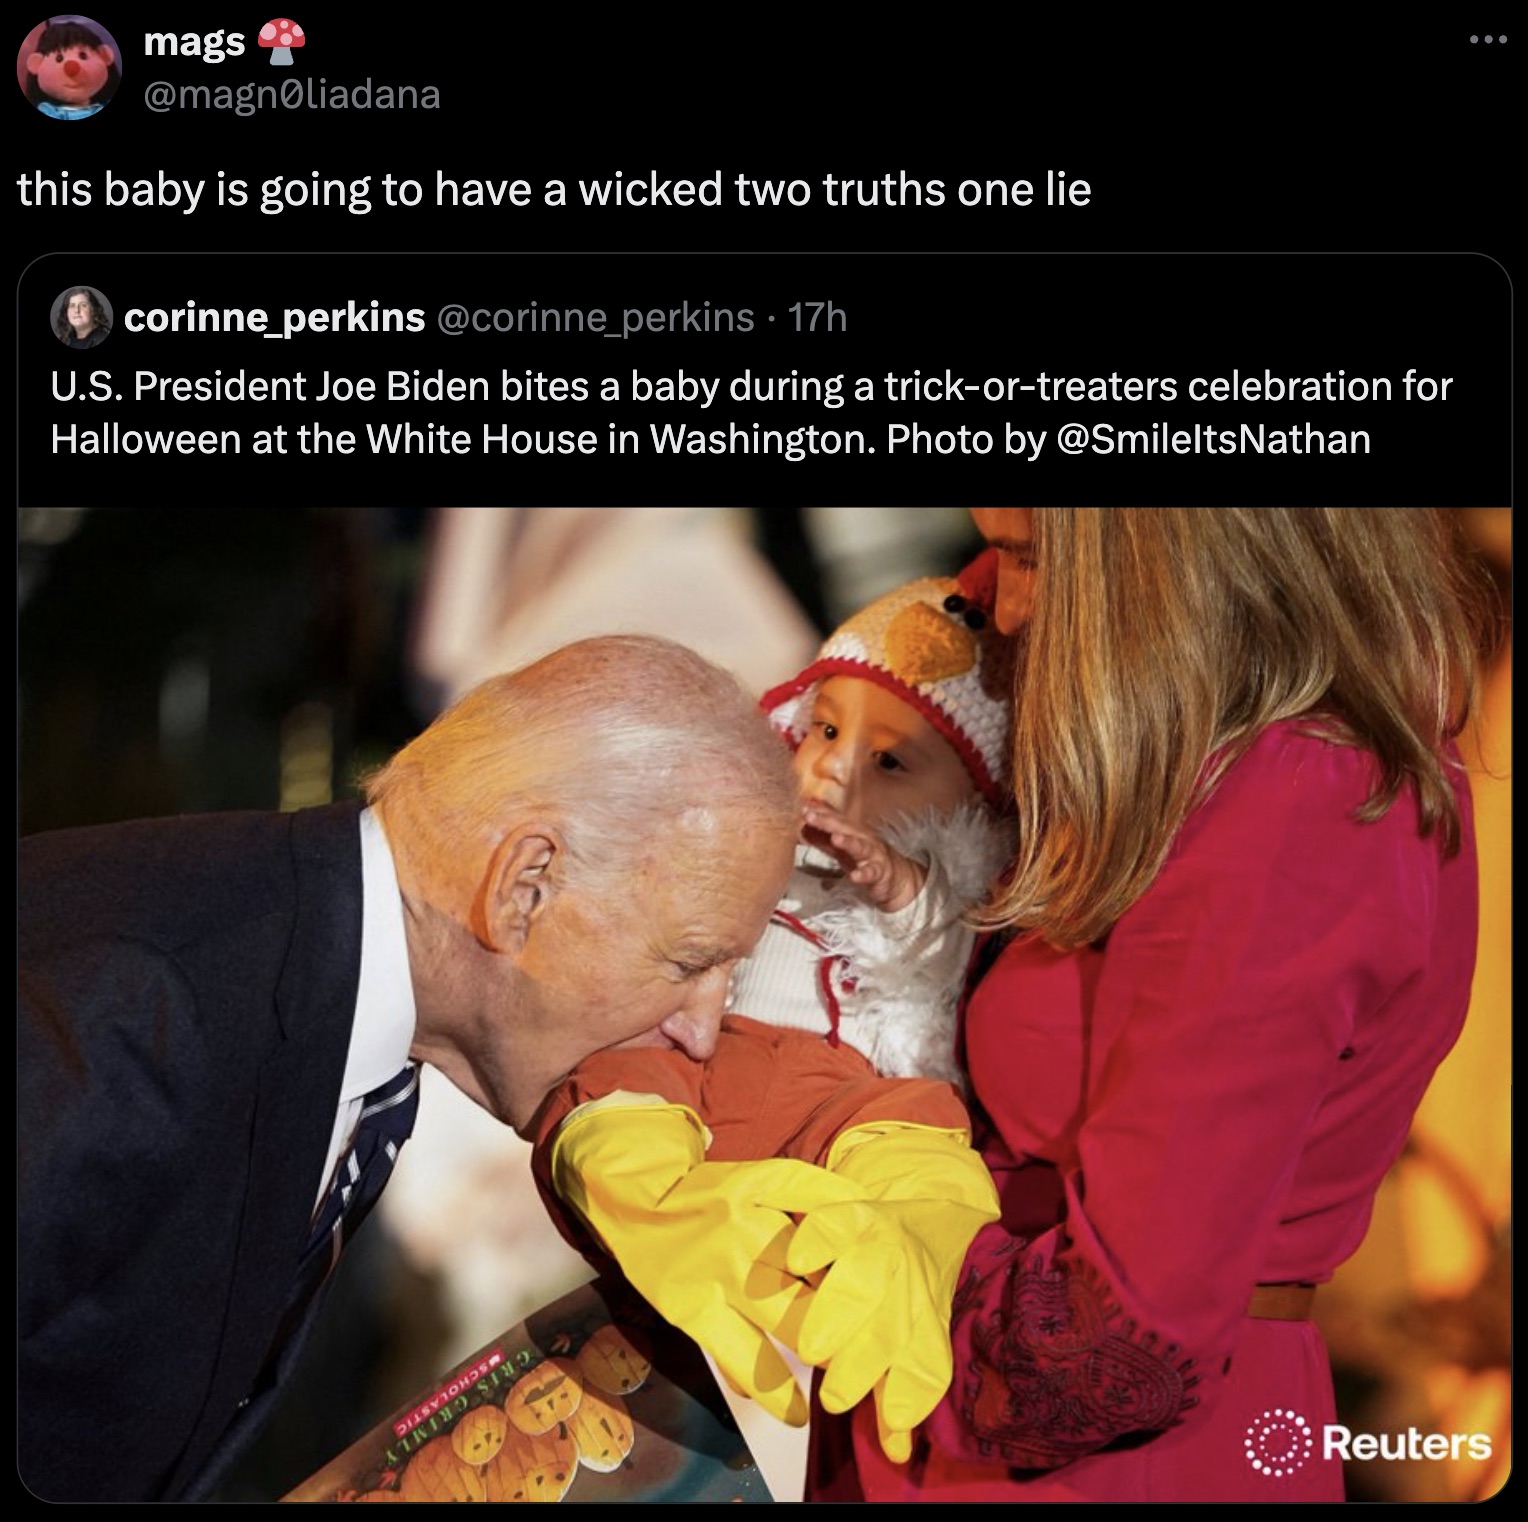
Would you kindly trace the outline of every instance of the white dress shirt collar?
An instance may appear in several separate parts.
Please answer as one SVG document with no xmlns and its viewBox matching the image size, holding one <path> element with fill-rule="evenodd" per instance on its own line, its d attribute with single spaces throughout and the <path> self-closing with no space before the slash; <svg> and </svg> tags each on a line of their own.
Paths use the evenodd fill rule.
<svg viewBox="0 0 1528 1522">
<path fill-rule="evenodd" d="M 360 815 L 363 891 L 362 947 L 356 1009 L 340 1100 L 357 1099 L 389 1080 L 404 1065 L 414 1038 L 416 1014 L 408 956 L 402 900 L 389 847 L 380 822 L 372 810 L 366 809 Z"/>
<path fill-rule="evenodd" d="M 315 1212 L 322 1206 L 332 1175 L 355 1130 L 365 1094 L 387 1082 L 405 1065 L 413 1041 L 416 1019 L 402 903 L 391 852 L 379 820 L 369 808 L 360 813 L 363 903 L 361 951 L 356 1003 L 344 1073 L 330 1143 L 315 1202 Z"/>
</svg>

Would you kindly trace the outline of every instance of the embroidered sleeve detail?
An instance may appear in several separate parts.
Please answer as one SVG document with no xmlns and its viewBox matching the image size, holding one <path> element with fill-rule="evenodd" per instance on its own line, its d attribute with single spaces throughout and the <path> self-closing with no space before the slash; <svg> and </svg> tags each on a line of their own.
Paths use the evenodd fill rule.
<svg viewBox="0 0 1528 1522">
<path fill-rule="evenodd" d="M 1103 1280 L 1085 1265 L 1049 1263 L 1038 1255 L 1015 1253 L 1000 1271 L 1005 1282 L 990 1315 L 975 1314 L 967 1367 L 958 1374 L 955 1395 L 964 1422 L 982 1456 L 1027 1468 L 1057 1468 L 1130 1435 L 1148 1436 L 1174 1426 L 1196 1402 L 1193 1362 L 1175 1345 L 1123 1316 Z M 955 1309 L 972 1308 L 974 1286 L 969 1281 Z"/>
</svg>

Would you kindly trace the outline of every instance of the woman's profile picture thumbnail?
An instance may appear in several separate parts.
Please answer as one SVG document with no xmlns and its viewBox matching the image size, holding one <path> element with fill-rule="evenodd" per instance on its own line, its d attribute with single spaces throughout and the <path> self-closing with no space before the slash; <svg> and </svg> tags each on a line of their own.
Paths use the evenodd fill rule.
<svg viewBox="0 0 1528 1522">
<path fill-rule="evenodd" d="M 90 286 L 75 286 L 60 294 L 54 301 L 52 311 L 52 325 L 55 336 L 67 347 L 75 349 L 90 349 L 102 343 L 110 335 L 112 320 L 110 305 L 99 291 Z"/>
<path fill-rule="evenodd" d="M 80 120 L 98 113 L 112 98 L 120 82 L 120 51 L 110 33 L 91 18 L 75 15 L 60 15 L 38 24 L 29 32 L 18 53 L 17 72 L 19 86 L 41 114 L 60 120 Z"/>
</svg>

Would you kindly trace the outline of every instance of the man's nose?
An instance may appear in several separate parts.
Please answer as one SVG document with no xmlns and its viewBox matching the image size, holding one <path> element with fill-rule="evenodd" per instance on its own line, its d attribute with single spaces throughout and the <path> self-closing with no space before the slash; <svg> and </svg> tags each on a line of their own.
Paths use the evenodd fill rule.
<svg viewBox="0 0 1528 1522">
<path fill-rule="evenodd" d="M 81 71 L 81 65 L 78 60 L 70 59 L 65 62 L 63 66 L 63 70 L 70 79 L 77 77 Z"/>
<path fill-rule="evenodd" d="M 662 1033 L 696 1061 L 708 1060 L 716 1051 L 721 1020 L 725 1010 L 727 993 L 730 985 L 730 966 L 719 966 L 709 969 L 691 982 L 687 989 L 687 996 L 681 1009 L 668 1017 L 660 1026 Z"/>
</svg>

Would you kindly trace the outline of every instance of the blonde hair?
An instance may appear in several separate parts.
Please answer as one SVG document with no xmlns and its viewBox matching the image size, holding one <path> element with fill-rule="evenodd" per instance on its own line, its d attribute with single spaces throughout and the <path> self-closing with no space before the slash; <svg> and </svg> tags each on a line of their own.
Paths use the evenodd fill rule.
<svg viewBox="0 0 1528 1522">
<path fill-rule="evenodd" d="M 1406 787 L 1415 791 L 1422 835 L 1438 832 L 1446 852 L 1457 851 L 1461 830 L 1446 744 L 1463 726 L 1474 691 L 1478 628 L 1447 516 L 1435 509 L 1303 508 L 1035 508 L 1034 515 L 1035 596 L 1016 681 L 1013 779 L 1020 835 L 1016 865 L 985 911 L 984 924 L 1030 928 L 1063 948 L 1097 939 L 1151 885 L 1184 818 L 1267 725 L 1305 717 L 1331 740 L 1367 749 L 1376 760 L 1376 781 L 1356 817 L 1369 822 L 1385 814 Z"/>
<path fill-rule="evenodd" d="M 427 881 L 440 904 L 460 913 L 489 854 L 517 820 L 544 819 L 560 831 L 568 884 L 620 905 L 629 897 L 627 880 L 646 853 L 660 847 L 666 832 L 699 811 L 745 827 L 755 824 L 793 835 L 800 809 L 788 752 L 737 678 L 675 642 L 644 636 L 604 636 L 571 643 L 520 670 L 488 679 L 469 691 L 363 784 L 369 804 L 378 809 L 393 848 Z"/>
</svg>

